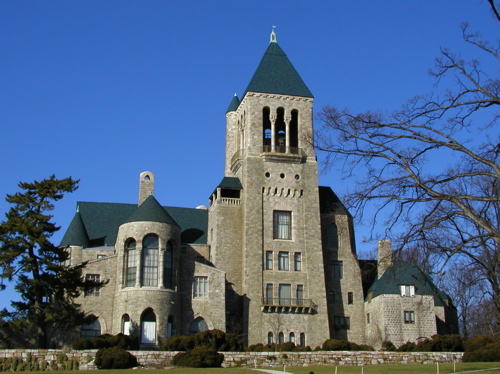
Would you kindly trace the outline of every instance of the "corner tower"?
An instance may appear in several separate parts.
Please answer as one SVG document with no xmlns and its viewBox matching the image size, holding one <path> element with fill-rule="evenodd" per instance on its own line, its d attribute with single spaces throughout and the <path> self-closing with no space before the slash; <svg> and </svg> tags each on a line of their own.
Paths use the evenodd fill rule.
<svg viewBox="0 0 500 374">
<path fill-rule="evenodd" d="M 269 45 L 241 100 L 234 96 L 227 113 L 225 180 L 237 180 L 237 193 L 231 193 L 221 184 L 212 197 L 209 215 L 209 241 L 214 264 L 227 272 L 228 289 L 237 295 L 233 298 L 226 297 L 227 309 L 241 321 L 248 344 L 292 341 L 299 345 L 319 346 L 329 335 L 321 238 L 317 164 L 311 141 L 313 130 L 312 116 L 313 96 L 277 42 L 276 35 L 273 30 Z"/>
</svg>

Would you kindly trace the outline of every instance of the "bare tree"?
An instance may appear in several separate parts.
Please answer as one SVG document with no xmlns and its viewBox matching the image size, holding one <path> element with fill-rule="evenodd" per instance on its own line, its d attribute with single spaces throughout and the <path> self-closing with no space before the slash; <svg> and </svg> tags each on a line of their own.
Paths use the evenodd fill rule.
<svg viewBox="0 0 500 374">
<path fill-rule="evenodd" d="M 500 61 L 500 42 L 493 44 L 468 31 L 468 24 L 462 24 L 463 41 L 473 46 L 488 59 L 496 64 L 489 73 L 475 60 L 469 62 L 443 48 L 434 69 L 429 72 L 442 84 L 450 85 L 443 93 L 417 97 L 392 114 L 369 112 L 358 114 L 328 106 L 318 115 L 322 125 L 315 138 L 315 147 L 326 154 L 326 165 L 343 168 L 345 177 L 362 176 L 356 180 L 356 189 L 345 197 L 345 203 L 359 217 L 374 207 L 372 221 L 374 225 L 383 217 L 387 236 L 395 240 L 398 249 L 411 247 L 425 253 L 438 272 L 444 270 L 451 258 L 462 257 L 487 283 L 496 314 L 500 314 L 500 169 L 499 161 L 500 149 L 499 127 L 500 79 L 497 66 Z"/>
</svg>

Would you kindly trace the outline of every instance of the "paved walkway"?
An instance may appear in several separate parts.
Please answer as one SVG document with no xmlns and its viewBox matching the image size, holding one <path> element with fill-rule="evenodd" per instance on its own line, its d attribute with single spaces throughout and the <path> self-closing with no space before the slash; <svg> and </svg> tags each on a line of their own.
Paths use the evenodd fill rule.
<svg viewBox="0 0 500 374">
<path fill-rule="evenodd" d="M 274 374 L 294 374 L 281 370 L 276 370 L 260 369 L 256 369 L 248 368 L 256 371 L 260 371 L 265 373 Z"/>
</svg>

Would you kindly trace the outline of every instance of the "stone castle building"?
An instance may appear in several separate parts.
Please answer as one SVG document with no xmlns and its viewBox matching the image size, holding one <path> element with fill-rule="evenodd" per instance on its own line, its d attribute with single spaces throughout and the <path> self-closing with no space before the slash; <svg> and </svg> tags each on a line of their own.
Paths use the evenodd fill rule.
<svg viewBox="0 0 500 374">
<path fill-rule="evenodd" d="M 357 261 L 352 217 L 332 190 L 318 185 L 318 166 L 311 142 L 313 131 L 313 96 L 279 45 L 273 30 L 269 45 L 241 100 L 235 95 L 226 113 L 226 150 L 224 176 L 209 198 L 209 207 L 185 208 L 162 206 L 154 196 L 155 175 L 146 171 L 140 175 L 138 204 L 78 202 L 76 214 L 61 242 L 71 253 L 71 264 L 89 261 L 84 271 L 87 278 L 109 281 L 102 289 L 88 292 L 78 300 L 85 311 L 98 317 L 97 322 L 82 327 L 81 336 L 122 333 L 139 335 L 142 347 L 157 346 L 171 335 L 188 335 L 207 329 L 220 329 L 241 335 L 248 344 L 292 341 L 298 345 L 316 347 L 330 337 L 379 346 L 384 339 L 398 344 L 439 333 L 454 332 L 453 307 L 448 297 L 437 290 L 430 279 L 413 264 L 392 262 L 390 243 L 380 243 L 378 269 Z"/>
</svg>

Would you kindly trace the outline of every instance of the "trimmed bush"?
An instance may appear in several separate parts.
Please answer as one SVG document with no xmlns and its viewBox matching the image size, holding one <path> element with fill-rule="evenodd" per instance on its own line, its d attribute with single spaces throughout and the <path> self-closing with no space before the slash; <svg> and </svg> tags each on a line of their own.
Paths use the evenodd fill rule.
<svg viewBox="0 0 500 374">
<path fill-rule="evenodd" d="M 186 352 L 180 352 L 173 357 L 172 363 L 174 366 L 191 367 L 195 368 L 216 367 L 220 367 L 224 359 L 224 355 L 211 348 L 202 347 L 198 347 L 193 349 Z"/>
<path fill-rule="evenodd" d="M 162 345 L 161 349 L 167 351 L 187 351 L 195 347 L 194 338 L 193 336 L 172 336 L 172 337 L 164 341 Z"/>
<path fill-rule="evenodd" d="M 118 347 L 127 350 L 139 350 L 139 340 L 135 337 L 124 335 L 120 333 L 114 336 L 109 334 L 105 334 L 92 339 L 82 338 L 77 339 L 73 342 L 72 347 L 76 350 L 97 349 L 113 347 Z"/>
<path fill-rule="evenodd" d="M 485 336 L 479 336 L 469 340 L 466 345 L 467 349 L 463 357 L 463 362 L 491 362 L 498 361 L 500 354 L 500 339 L 495 339 Z"/>
<path fill-rule="evenodd" d="M 96 366 L 100 369 L 126 369 L 138 366 L 136 357 L 127 351 L 123 349 L 116 347 L 107 348 L 99 349 L 96 354 L 95 362 Z"/>
<path fill-rule="evenodd" d="M 350 351 L 351 349 L 351 343 L 347 341 L 343 340 L 331 339 L 327 339 L 323 344 L 321 348 L 321 350 L 328 351 Z"/>
<path fill-rule="evenodd" d="M 211 348 L 220 351 L 244 351 L 244 346 L 241 340 L 237 338 L 234 334 L 224 332 L 220 330 L 215 329 L 213 330 L 208 330 L 201 332 L 199 332 L 193 336 L 173 336 L 165 341 L 163 343 L 161 349 L 168 351 L 188 351 L 196 347 L 202 347 Z"/>
<path fill-rule="evenodd" d="M 392 342 L 388 341 L 383 341 L 382 344 L 382 349 L 386 351 L 396 351 L 397 349 Z"/>
</svg>

